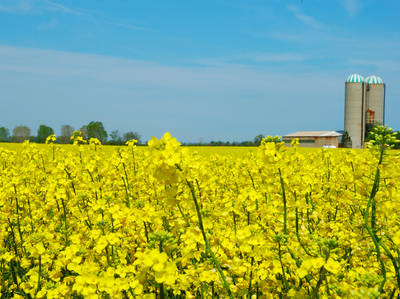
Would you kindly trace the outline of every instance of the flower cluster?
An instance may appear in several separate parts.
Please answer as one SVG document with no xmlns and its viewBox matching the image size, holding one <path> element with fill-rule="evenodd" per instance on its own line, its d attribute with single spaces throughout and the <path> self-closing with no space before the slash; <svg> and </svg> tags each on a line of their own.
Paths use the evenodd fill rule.
<svg viewBox="0 0 400 299">
<path fill-rule="evenodd" d="M 167 133 L 160 139 L 152 138 L 146 147 L 136 147 L 134 141 L 111 152 L 93 139 L 78 148 L 54 144 L 41 147 L 27 143 L 17 152 L 0 148 L 0 295 L 5 298 L 202 298 L 251 296 L 258 298 L 394 297 L 399 296 L 400 278 L 400 166 L 398 153 L 383 146 L 369 150 L 327 149 L 303 150 L 295 145 L 287 149 L 277 138 L 264 139 L 257 151 L 241 155 L 202 155 L 181 147 L 177 140 Z M 79 131 L 72 138 L 77 145 L 85 142 Z M 383 140 L 377 132 L 375 144 L 384 144 L 391 136 Z"/>
</svg>

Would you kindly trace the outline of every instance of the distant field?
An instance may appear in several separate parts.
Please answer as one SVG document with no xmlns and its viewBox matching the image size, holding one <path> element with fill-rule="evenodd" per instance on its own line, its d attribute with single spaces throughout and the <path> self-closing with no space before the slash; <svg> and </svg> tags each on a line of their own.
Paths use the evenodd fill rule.
<svg viewBox="0 0 400 299">
<path fill-rule="evenodd" d="M 222 155 L 241 156 L 245 155 L 249 153 L 254 153 L 257 151 L 257 147 L 251 147 L 229 146 L 183 146 L 183 148 L 187 148 L 190 152 L 196 152 L 201 155 L 208 156 L 216 154 Z M 23 144 L 19 143 L 0 143 L 0 148 L 4 148 L 8 150 L 21 151 L 23 148 Z M 109 152 L 113 152 L 119 148 L 121 148 L 121 146 L 104 145 L 106 146 L 102 146 L 102 150 Z M 65 149 L 75 150 L 78 148 L 76 146 L 68 144 L 56 144 L 56 146 Z M 305 152 L 314 151 L 319 149 L 316 148 L 300 148 L 300 151 Z M 44 149 L 49 149 L 50 147 L 45 144 L 36 144 L 39 148 Z M 146 150 L 148 146 L 138 146 L 137 149 L 140 150 Z M 331 150 L 338 150 L 336 149 L 328 149 Z M 88 146 L 87 144 L 83 146 Z"/>
</svg>

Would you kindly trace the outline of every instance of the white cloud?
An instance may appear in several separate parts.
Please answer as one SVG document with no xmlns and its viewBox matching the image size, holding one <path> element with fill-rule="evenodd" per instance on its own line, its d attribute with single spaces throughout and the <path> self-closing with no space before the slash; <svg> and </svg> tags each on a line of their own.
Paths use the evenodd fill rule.
<svg viewBox="0 0 400 299">
<path fill-rule="evenodd" d="M 207 131 L 211 139 L 223 139 L 233 131 L 238 139 L 244 139 L 268 128 L 272 134 L 280 134 L 302 129 L 337 129 L 342 125 L 344 76 L 356 68 L 367 75 L 374 72 L 372 66 L 367 66 L 365 61 L 344 61 L 343 66 L 348 69 L 326 69 L 322 67 L 313 70 L 303 66 L 287 68 L 227 63 L 198 66 L 179 66 L 162 64 L 156 62 L 60 51 L 4 46 L 0 46 L 0 83 L 3 99 L 0 103 L 0 109 L 5 117 L 2 121 L 11 127 L 23 121 L 32 127 L 44 122 L 56 127 L 65 122 L 77 126 L 94 119 L 100 119 L 113 128 L 131 130 L 132 126 L 146 137 L 169 130 L 176 132 L 176 136 L 188 140 L 194 136 L 205 136 Z M 311 58 L 291 53 L 255 53 L 243 55 L 254 59 L 292 61 Z M 389 84 L 388 95 L 398 93 L 396 73 L 383 72 L 377 72 Z M 391 106 L 394 111 L 397 105 L 393 100 Z M 382 62 L 370 62 L 385 67 Z M 385 61 L 388 66 L 393 62 Z"/>
<path fill-rule="evenodd" d="M 79 10 L 73 9 L 69 7 L 65 6 L 53 1 L 48 0 L 44 0 L 43 2 L 44 6 L 43 5 L 44 9 L 51 11 L 55 11 L 73 15 L 80 16 L 91 16 Z"/>
<path fill-rule="evenodd" d="M 347 12 L 350 16 L 354 16 L 360 9 L 360 4 L 358 0 L 340 0 L 340 2 L 343 6 Z"/>
<path fill-rule="evenodd" d="M 245 65 L 227 64 L 202 67 L 181 67 L 164 65 L 152 62 L 103 56 L 99 55 L 85 54 L 48 50 L 34 49 L 4 46 L 0 46 L 0 56 L 4 58 L 0 60 L 0 69 L 3 70 L 64 78 L 70 77 L 101 81 L 108 83 L 131 84 L 147 87 L 163 87 L 182 89 L 196 89 L 211 88 L 215 89 L 234 88 L 246 88 L 260 90 L 264 90 L 276 85 L 279 81 L 283 82 L 289 79 L 285 75 L 268 73 Z M 267 59 L 280 58 L 276 56 L 263 56 L 258 57 L 258 59 Z M 274 82 L 269 85 L 264 82 Z"/>
<path fill-rule="evenodd" d="M 173 66 L 147 61 L 110 57 L 98 55 L 5 46 L 0 46 L 0 71 L 24 74 L 30 76 L 63 80 L 70 80 L 82 82 L 96 82 L 116 86 L 173 90 L 191 92 L 221 94 L 235 94 L 246 91 L 279 95 L 284 89 L 286 94 L 296 94 L 300 91 L 318 93 L 313 86 L 320 86 L 319 92 L 324 93 L 323 89 L 327 82 L 335 82 L 335 76 L 327 73 L 302 72 L 301 77 L 295 72 L 279 71 L 278 67 L 271 69 L 256 66 L 235 64 L 206 65 L 201 67 L 191 66 Z M 298 57 L 286 57 L 275 54 L 271 56 L 261 56 L 257 59 L 302 59 Z M 296 87 L 296 91 L 286 90 L 288 85 Z M 312 87 L 308 82 L 314 82 Z"/>
<path fill-rule="evenodd" d="M 322 23 L 316 20 L 312 17 L 303 13 L 297 6 L 293 5 L 288 5 L 287 8 L 290 12 L 292 12 L 297 19 L 301 22 L 307 25 L 315 28 L 319 28 L 322 27 Z"/>
<path fill-rule="evenodd" d="M 155 62 L 78 53 L 6 46 L 0 46 L 0 86 L 4 100 L 0 102 L 0 108 L 8 118 L 2 120 L 12 126 L 24 119 L 30 127 L 45 122 L 57 127 L 64 122 L 70 122 L 75 126 L 94 119 L 101 119 L 109 126 L 127 131 L 130 125 L 136 124 L 140 125 L 137 130 L 146 136 L 167 130 L 175 131 L 177 136 L 189 140 L 195 136 L 207 136 L 211 139 L 225 139 L 228 134 L 233 134 L 238 139 L 244 139 L 260 131 L 256 126 L 273 128 L 277 134 L 293 131 L 298 125 L 296 120 L 301 114 L 306 120 L 308 111 L 302 114 L 301 111 L 320 109 L 328 104 L 342 110 L 342 105 L 334 102 L 334 94 L 342 95 L 342 77 L 320 71 L 316 73 L 309 72 L 295 73 L 277 67 L 273 69 L 251 65 L 230 64 L 198 66 L 178 66 L 162 64 Z M 337 128 L 324 118 L 324 126 Z M 261 59 L 277 59 L 276 54 Z M 17 109 L 24 106 L 24 113 Z M 288 59 L 293 57 L 280 57 Z"/>
<path fill-rule="evenodd" d="M 383 72 L 399 72 L 400 70 L 400 63 L 397 61 L 393 60 L 381 59 L 383 60 L 369 59 L 351 59 L 347 61 L 350 65 L 361 66 L 367 68 L 372 69 L 372 71 Z"/>
<path fill-rule="evenodd" d="M 238 56 L 238 58 L 242 58 L 247 59 L 258 62 L 279 62 L 277 63 L 286 62 L 298 62 L 303 61 L 307 59 L 307 56 L 301 54 L 293 53 L 251 53 L 253 54 L 249 54 Z"/>
<path fill-rule="evenodd" d="M 224 57 L 216 58 L 210 58 L 189 60 L 190 63 L 206 66 L 213 66 L 224 67 L 235 65 L 238 67 L 256 63 L 268 63 L 279 64 L 281 65 L 286 63 L 301 62 L 310 58 L 306 55 L 295 53 L 277 53 L 257 52 L 254 53 L 248 53 L 228 56 Z"/>
<path fill-rule="evenodd" d="M 60 12 L 73 15 L 82 16 L 87 16 L 87 14 L 83 12 L 60 4 L 54 1 L 48 0 L 4 0 L 0 2 L 0 11 L 11 13 L 41 13 L 47 11 Z"/>
<path fill-rule="evenodd" d="M 73 8 L 69 6 L 63 5 L 53 0 L 0 0 L 0 12 L 6 13 L 23 14 L 56 13 L 69 15 L 79 17 L 88 21 L 101 23 L 123 28 L 133 31 L 152 31 L 147 28 L 140 26 L 135 25 L 120 19 L 112 19 L 107 16 L 103 15 L 100 16 L 92 12 Z"/>
<path fill-rule="evenodd" d="M 58 23 L 56 19 L 54 18 L 52 18 L 48 20 L 40 23 L 36 28 L 40 30 L 48 30 L 56 28 L 56 27 Z"/>
<path fill-rule="evenodd" d="M 4 1 L 0 1 L 0 12 L 15 13 L 27 13 L 32 11 L 33 9 L 33 4 L 31 0 L 11 0 L 13 1 L 7 0 L 2 0 Z"/>
</svg>

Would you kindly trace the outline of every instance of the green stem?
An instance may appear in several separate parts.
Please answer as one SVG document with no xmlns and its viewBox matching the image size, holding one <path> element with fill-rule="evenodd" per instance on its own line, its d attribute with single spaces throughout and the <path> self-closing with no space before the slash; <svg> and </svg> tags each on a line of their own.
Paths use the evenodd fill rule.
<svg viewBox="0 0 400 299">
<path fill-rule="evenodd" d="M 383 289 L 386 282 L 386 269 L 384 264 L 381 258 L 380 251 L 379 241 L 374 228 L 376 223 L 373 223 L 370 227 L 369 222 L 369 210 L 371 206 L 375 200 L 375 196 L 378 190 L 380 177 L 380 171 L 379 166 L 382 162 L 384 151 L 383 147 L 382 147 L 379 160 L 377 169 L 375 175 L 373 186 L 371 191 L 364 216 L 365 226 L 374 243 L 377 255 L 377 260 L 379 261 L 382 273 L 383 279 L 378 290 L 381 294 L 383 291 Z M 375 221 L 374 217 L 372 220 Z"/>
<path fill-rule="evenodd" d="M 38 282 L 37 286 L 36 293 L 37 294 L 41 287 L 41 271 L 42 267 L 41 260 L 41 255 L 39 255 L 39 262 L 38 277 Z"/>
<path fill-rule="evenodd" d="M 201 214 L 199 206 L 193 185 L 187 180 L 186 181 L 186 182 L 191 192 L 192 196 L 195 206 L 198 218 L 200 230 L 201 230 L 202 234 L 205 244 L 206 250 L 209 254 L 211 257 L 211 259 L 218 271 L 220 275 L 223 282 L 224 287 L 226 290 L 228 294 L 229 298 L 233 299 L 234 298 L 230 289 L 229 285 L 226 280 L 225 274 L 223 272 L 219 262 L 212 250 L 206 235 L 204 228 Z"/>
<path fill-rule="evenodd" d="M 248 296 L 246 296 L 250 299 L 251 297 L 252 282 L 253 274 L 252 268 L 251 269 L 250 272 L 249 282 L 248 291 Z M 251 260 L 251 267 L 254 267 L 253 266 L 254 262 L 254 257 L 252 257 Z"/>
<path fill-rule="evenodd" d="M 282 176 L 281 169 L 279 168 L 280 184 L 281 184 L 282 196 L 284 209 L 283 213 L 284 212 L 283 218 L 284 224 L 284 234 L 286 235 L 288 234 L 287 225 L 287 206 L 286 195 L 285 191 L 284 182 Z"/>
</svg>

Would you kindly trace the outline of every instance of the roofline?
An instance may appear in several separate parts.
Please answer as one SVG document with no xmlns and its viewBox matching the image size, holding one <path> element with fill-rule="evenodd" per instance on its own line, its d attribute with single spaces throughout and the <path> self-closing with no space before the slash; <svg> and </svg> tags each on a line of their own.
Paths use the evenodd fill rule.
<svg viewBox="0 0 400 299">
<path fill-rule="evenodd" d="M 338 137 L 344 135 L 335 131 L 325 131 L 327 132 L 322 131 L 321 133 L 309 134 L 305 135 L 297 134 L 297 132 L 296 132 L 282 136 L 284 137 L 282 138 L 287 137 Z M 301 133 L 307 133 L 305 132 L 298 132 Z"/>
</svg>

